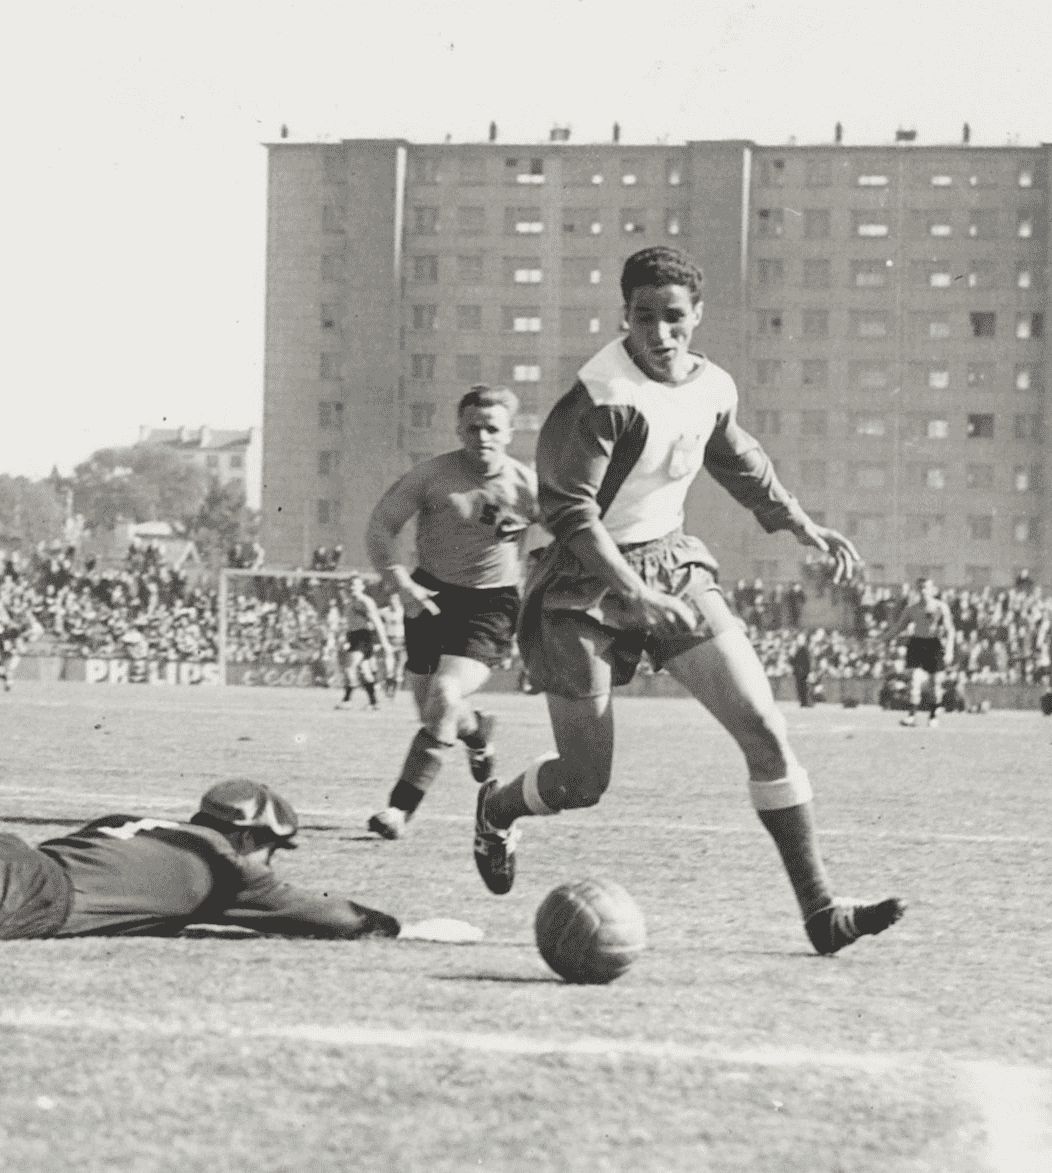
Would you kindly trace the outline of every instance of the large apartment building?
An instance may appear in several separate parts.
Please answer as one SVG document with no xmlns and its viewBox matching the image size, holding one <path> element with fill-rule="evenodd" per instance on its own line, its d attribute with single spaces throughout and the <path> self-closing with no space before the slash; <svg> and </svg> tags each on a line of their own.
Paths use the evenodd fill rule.
<svg viewBox="0 0 1052 1173">
<path fill-rule="evenodd" d="M 1048 333 L 1052 148 L 885 145 L 762 146 L 738 140 L 679 145 L 574 144 L 554 134 L 543 144 L 413 144 L 397 139 L 270 145 L 263 488 L 264 544 L 274 564 L 306 565 L 315 546 L 342 543 L 348 564 L 364 564 L 363 533 L 367 514 L 385 486 L 414 462 L 454 446 L 455 403 L 472 382 L 511 385 L 522 404 L 513 452 L 529 461 L 541 421 L 587 357 L 618 332 L 621 319 L 619 272 L 626 255 L 649 244 L 674 243 L 694 255 L 706 271 L 705 314 L 694 344 L 735 376 L 740 392 L 739 419 L 768 449 L 783 479 L 814 515 L 852 536 L 877 582 L 895 582 L 925 570 L 948 584 L 1005 584 L 1024 566 L 1040 581 L 1052 582 L 1052 476 L 1043 475 L 1045 386 L 1052 366 Z M 770 537 L 704 475 L 688 497 L 688 521 L 720 557 L 725 579 L 797 580 L 804 551 L 787 534 Z"/>
</svg>

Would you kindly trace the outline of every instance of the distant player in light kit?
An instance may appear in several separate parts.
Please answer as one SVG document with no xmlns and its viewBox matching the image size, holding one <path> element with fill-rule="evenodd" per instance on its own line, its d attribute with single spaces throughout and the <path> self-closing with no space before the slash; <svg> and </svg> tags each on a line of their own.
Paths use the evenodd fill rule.
<svg viewBox="0 0 1052 1173">
<path fill-rule="evenodd" d="M 519 401 L 511 391 L 479 385 L 463 396 L 457 408 L 457 434 L 463 447 L 416 465 L 387 491 L 370 517 L 366 540 L 371 559 L 403 604 L 407 666 L 422 725 L 414 738 L 387 807 L 370 818 L 368 828 L 390 840 L 401 836 L 458 738 L 467 746 L 472 774 L 479 783 L 487 781 L 493 773 L 492 719 L 464 702 L 484 684 L 491 672 L 511 651 L 519 602 L 520 548 L 527 529 L 537 516 L 535 473 L 506 454 Z M 396 540 L 404 525 L 416 516 L 418 568 L 412 573 L 397 560 Z"/>
<path fill-rule="evenodd" d="M 629 257 L 621 277 L 627 335 L 607 345 L 581 369 L 574 388 L 555 405 L 541 431 L 536 452 L 542 517 L 556 539 L 529 575 L 519 627 L 519 644 L 532 684 L 545 692 L 558 754 L 541 757 L 511 781 L 491 780 L 479 790 L 474 847 L 476 864 L 491 892 L 506 893 L 514 881 L 517 820 L 597 804 L 610 783 L 614 737 L 611 689 L 631 679 L 643 651 L 687 688 L 727 729 L 745 754 L 752 804 L 777 845 L 799 903 L 808 936 L 818 953 L 833 953 L 864 935 L 879 933 L 900 918 L 905 905 L 895 897 L 872 905 L 836 901 L 819 852 L 808 775 L 797 760 L 760 661 L 715 582 L 716 562 L 703 542 L 682 532 L 686 492 L 702 466 L 769 531 L 785 530 L 836 559 L 836 580 L 851 575 L 859 556 L 846 537 L 814 522 L 779 482 L 767 454 L 736 422 L 737 392 L 731 377 L 689 346 L 702 317 L 702 272 L 686 254 L 671 248 L 650 248 Z"/>
</svg>

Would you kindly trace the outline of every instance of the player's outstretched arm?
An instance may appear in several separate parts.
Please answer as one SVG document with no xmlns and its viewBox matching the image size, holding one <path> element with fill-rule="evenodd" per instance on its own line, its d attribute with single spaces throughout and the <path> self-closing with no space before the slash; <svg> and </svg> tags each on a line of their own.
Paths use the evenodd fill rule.
<svg viewBox="0 0 1052 1173">
<path fill-rule="evenodd" d="M 808 545 L 832 556 L 835 562 L 834 583 L 850 580 L 861 561 L 861 557 L 851 541 L 837 531 L 817 524 L 809 517 L 805 516 L 793 529 L 800 544 Z"/>
<path fill-rule="evenodd" d="M 345 898 L 320 896 L 281 882 L 272 876 L 263 879 L 240 893 L 235 904 L 202 916 L 201 923 L 243 927 L 263 933 L 284 936 L 353 939 L 368 936 L 397 937 L 401 923 L 393 917 Z"/>
</svg>

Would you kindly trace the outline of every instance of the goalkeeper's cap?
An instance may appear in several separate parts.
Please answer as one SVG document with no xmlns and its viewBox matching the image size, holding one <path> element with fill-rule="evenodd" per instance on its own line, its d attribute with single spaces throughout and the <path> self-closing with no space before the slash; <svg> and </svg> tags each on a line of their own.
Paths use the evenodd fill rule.
<svg viewBox="0 0 1052 1173">
<path fill-rule="evenodd" d="M 287 801 L 266 785 L 244 778 L 234 778 L 215 785 L 202 796 L 199 810 L 212 818 L 235 827 L 256 827 L 267 828 L 279 839 L 292 839 L 298 828 L 298 818 L 293 808 Z"/>
</svg>

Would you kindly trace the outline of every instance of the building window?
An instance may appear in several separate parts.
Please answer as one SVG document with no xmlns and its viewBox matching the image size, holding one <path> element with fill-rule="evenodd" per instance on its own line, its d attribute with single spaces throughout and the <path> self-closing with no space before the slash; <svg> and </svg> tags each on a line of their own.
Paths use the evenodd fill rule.
<svg viewBox="0 0 1052 1173">
<path fill-rule="evenodd" d="M 953 275 L 947 271 L 935 270 L 928 273 L 928 283 L 931 288 L 940 289 L 944 289 L 951 288 L 953 283 Z"/>
<path fill-rule="evenodd" d="M 322 303 L 320 316 L 321 326 L 323 329 L 334 330 L 338 328 L 343 315 L 343 307 L 338 303 Z"/>
<path fill-rule="evenodd" d="M 1028 364 L 1017 364 L 1014 371 L 1014 386 L 1017 391 L 1035 391 L 1041 389 L 1041 367 Z"/>
<path fill-rule="evenodd" d="M 1016 282 L 1017 288 L 1024 289 L 1030 289 L 1032 282 L 1030 268 L 1019 268 L 1017 272 Z"/>
<path fill-rule="evenodd" d="M 338 353 L 321 353 L 320 358 L 320 378 L 324 380 L 339 380 L 342 376 L 342 355 Z"/>
<path fill-rule="evenodd" d="M 825 437 L 828 432 L 828 417 L 826 411 L 808 410 L 801 413 L 801 435 L 808 437 Z"/>
<path fill-rule="evenodd" d="M 1033 221 L 1031 215 L 1028 214 L 1019 216 L 1017 223 L 1017 237 L 1027 239 L 1033 236 Z"/>
<path fill-rule="evenodd" d="M 676 209 L 667 209 L 665 213 L 665 230 L 668 235 L 675 236 L 680 234 L 682 229 L 683 217 L 682 213 Z"/>
<path fill-rule="evenodd" d="M 830 213 L 828 209 L 805 209 L 803 216 L 803 232 L 805 239 L 825 239 L 829 237 L 831 224 Z M 779 222 L 779 231 L 777 235 L 781 235 Z"/>
<path fill-rule="evenodd" d="M 862 174 L 857 177 L 857 185 L 861 187 L 887 187 L 889 181 L 887 175 L 869 174 Z"/>
<path fill-rule="evenodd" d="M 945 339 L 950 337 L 950 324 L 948 319 L 942 317 L 938 318 L 927 318 L 927 336 L 931 339 Z"/>
<path fill-rule="evenodd" d="M 416 234 L 424 235 L 435 234 L 439 231 L 439 211 L 437 207 L 416 205 L 413 209 L 414 217 L 414 230 Z"/>
<path fill-rule="evenodd" d="M 883 416 L 861 415 L 855 417 L 854 430 L 857 436 L 879 438 L 886 434 L 886 425 Z"/>
<path fill-rule="evenodd" d="M 635 208 L 621 209 L 621 220 L 623 231 L 628 234 L 637 234 L 646 232 L 645 221 L 645 213 L 643 209 Z"/>
<path fill-rule="evenodd" d="M 479 185 L 485 183 L 485 155 L 470 155 L 461 157 L 458 161 L 458 178 L 460 183 L 466 185 Z"/>
<path fill-rule="evenodd" d="M 888 237 L 890 229 L 888 222 L 872 212 L 854 212 L 853 217 L 855 235 L 865 238 L 883 238 Z"/>
<path fill-rule="evenodd" d="M 234 453 L 230 455 L 228 464 L 230 470 L 239 470 L 243 468 L 243 455 L 239 453 Z"/>
<path fill-rule="evenodd" d="M 989 363 L 968 363 L 966 378 L 968 388 L 985 389 L 992 387 L 995 370 L 994 365 Z"/>
<path fill-rule="evenodd" d="M 943 175 L 933 175 L 931 178 L 931 185 L 934 187 L 951 187 L 953 182 L 952 177 L 951 176 L 942 174 Z"/>
<path fill-rule="evenodd" d="M 984 439 L 992 439 L 994 435 L 994 415 L 987 413 L 970 413 L 967 418 L 967 434 L 969 438 Z"/>
<path fill-rule="evenodd" d="M 784 225 L 784 214 L 782 208 L 761 208 L 757 210 L 758 222 L 758 236 L 764 238 L 780 237 L 783 233 Z"/>
<path fill-rule="evenodd" d="M 888 278 L 888 271 L 891 266 L 890 260 L 878 260 L 874 261 L 852 261 L 853 284 L 859 288 L 878 288 L 886 286 Z"/>
<path fill-rule="evenodd" d="M 580 235 L 589 234 L 597 235 L 601 229 L 599 208 L 568 208 L 563 211 L 562 229 L 563 233 L 571 233 Z"/>
<path fill-rule="evenodd" d="M 414 305 L 412 309 L 413 330 L 430 330 L 436 329 L 437 313 L 437 306 L 432 304 Z"/>
<path fill-rule="evenodd" d="M 889 377 L 887 368 L 883 366 L 876 366 L 856 364 L 852 368 L 854 376 L 853 381 L 863 390 L 881 390 L 888 386 Z"/>
<path fill-rule="evenodd" d="M 944 419 L 933 418 L 927 421 L 926 430 L 927 439 L 938 440 L 943 440 L 948 438 L 949 434 L 949 422 Z"/>
<path fill-rule="evenodd" d="M 564 335 L 591 333 L 599 333 L 599 319 L 593 309 L 565 307 L 560 310 L 560 332 Z"/>
<path fill-rule="evenodd" d="M 973 515 L 968 517 L 968 528 L 970 538 L 975 541 L 987 541 L 992 540 L 992 517 L 988 515 Z"/>
<path fill-rule="evenodd" d="M 458 230 L 461 234 L 472 235 L 477 235 L 485 232 L 485 207 L 464 206 L 457 209 L 457 216 Z"/>
<path fill-rule="evenodd" d="M 1018 441 L 1036 443 L 1040 442 L 1042 421 L 1040 416 L 1031 414 L 1014 414 L 1014 438 Z"/>
<path fill-rule="evenodd" d="M 318 451 L 318 476 L 327 476 L 336 474 L 339 470 L 341 452 L 332 450 Z"/>
<path fill-rule="evenodd" d="M 814 288 L 825 289 L 830 287 L 830 261 L 822 259 L 813 259 L 803 261 L 803 284 L 805 288 Z"/>
<path fill-rule="evenodd" d="M 784 265 L 782 260 L 762 259 L 757 261 L 757 280 L 759 285 L 770 287 L 781 287 L 784 282 Z"/>
<path fill-rule="evenodd" d="M 540 185 L 545 182 L 543 160 L 542 158 L 534 157 L 527 160 L 508 160 L 508 166 L 515 165 L 516 169 L 515 182 L 524 185 Z"/>
<path fill-rule="evenodd" d="M 768 436 L 781 435 L 781 413 L 777 410 L 757 410 L 756 415 L 756 420 L 755 424 L 757 435 Z"/>
<path fill-rule="evenodd" d="M 323 205 L 322 226 L 323 232 L 330 234 L 341 234 L 345 232 L 344 223 L 346 216 L 346 207 L 331 205 Z"/>
<path fill-rule="evenodd" d="M 438 257 L 433 255 L 418 255 L 413 257 L 413 277 L 415 281 L 432 283 L 438 281 L 439 261 Z"/>
<path fill-rule="evenodd" d="M 949 371 L 945 369 L 939 369 L 933 368 L 928 371 L 927 380 L 927 384 L 930 389 L 937 390 L 946 390 L 949 386 Z"/>
<path fill-rule="evenodd" d="M 886 482 L 886 467 L 882 464 L 859 464 L 854 467 L 854 483 L 856 487 L 865 490 L 875 490 L 884 489 Z"/>
<path fill-rule="evenodd" d="M 513 380 L 516 382 L 522 382 L 526 383 L 539 382 L 540 378 L 540 366 L 535 364 L 518 364 L 513 367 Z"/>
<path fill-rule="evenodd" d="M 803 336 L 810 338 L 828 337 L 829 313 L 825 310 L 804 310 L 802 318 L 802 328 Z"/>
<path fill-rule="evenodd" d="M 966 471 L 966 484 L 969 489 L 976 489 L 985 490 L 993 488 L 994 480 L 994 466 L 989 464 L 968 464 Z"/>
<path fill-rule="evenodd" d="M 482 307 L 478 305 L 458 305 L 456 309 L 457 319 L 457 330 L 462 331 L 478 331 L 482 329 L 482 318 L 481 313 Z"/>
<path fill-rule="evenodd" d="M 858 313 L 853 315 L 856 337 L 870 339 L 884 338 L 887 334 L 887 319 L 884 313 L 869 313 Z"/>
<path fill-rule="evenodd" d="M 1028 544 L 1035 541 L 1036 519 L 1028 517 L 1018 517 L 1013 520 L 1013 526 L 1012 530 L 1013 540 L 1016 544 Z"/>
<path fill-rule="evenodd" d="M 521 307 L 502 307 L 502 329 L 520 333 L 538 333 L 542 330 L 541 323 L 540 308 L 536 306 L 525 306 Z"/>
<path fill-rule="evenodd" d="M 321 430 L 342 430 L 343 422 L 343 403 L 338 401 L 318 401 L 318 425 Z"/>
<path fill-rule="evenodd" d="M 831 164 L 828 158 L 811 158 L 806 160 L 805 167 L 805 186 L 813 188 L 823 188 L 831 185 Z"/>
<path fill-rule="evenodd" d="M 1020 188 L 1029 188 L 1033 186 L 1033 172 L 1028 169 L 1024 169 L 1019 172 L 1017 183 Z"/>
<path fill-rule="evenodd" d="M 440 179 L 438 164 L 438 158 L 434 156 L 422 155 L 413 157 L 413 182 L 417 184 L 425 184 L 429 185 L 438 183 Z"/>
<path fill-rule="evenodd" d="M 456 359 L 456 376 L 458 381 L 469 383 L 482 382 L 482 369 L 481 356 L 473 354 L 457 354 Z"/>
<path fill-rule="evenodd" d="M 321 256 L 320 274 L 322 280 L 335 282 L 342 281 L 344 277 L 344 259 L 342 254 L 336 253 L 331 253 Z"/>
<path fill-rule="evenodd" d="M 760 187 L 780 187 L 784 185 L 786 171 L 784 158 L 765 158 L 760 160 Z"/>
<path fill-rule="evenodd" d="M 317 520 L 318 524 L 324 526 L 337 525 L 339 522 L 341 501 L 335 500 L 330 500 L 322 499 L 317 501 Z"/>
<path fill-rule="evenodd" d="M 757 314 L 758 318 L 758 334 L 762 336 L 771 336 L 780 337 L 782 330 L 782 315 L 780 310 L 758 310 Z"/>
<path fill-rule="evenodd" d="M 1016 315 L 1015 337 L 1020 340 L 1033 339 L 1040 339 L 1043 335 L 1043 314 L 1029 312 Z"/>
<path fill-rule="evenodd" d="M 812 489 L 825 488 L 827 483 L 827 463 L 822 460 L 806 460 L 801 462 L 801 483 L 806 488 Z"/>
<path fill-rule="evenodd" d="M 996 230 L 996 212 L 992 211 L 976 210 L 971 213 L 968 230 L 969 237 L 980 239 L 990 239 L 994 237 Z"/>
<path fill-rule="evenodd" d="M 947 238 L 952 236 L 952 225 L 945 219 L 940 218 L 931 220 L 928 225 L 928 234 L 933 237 L 942 238 Z"/>
<path fill-rule="evenodd" d="M 482 254 L 476 255 L 461 255 L 457 257 L 457 272 L 458 280 L 465 283 L 481 283 L 483 279 L 483 259 Z"/>
<path fill-rule="evenodd" d="M 992 312 L 971 312 L 969 318 L 973 337 L 994 337 L 996 333 L 996 314 Z"/>
<path fill-rule="evenodd" d="M 970 263 L 967 278 L 967 284 L 969 289 L 988 289 L 994 287 L 994 267 L 990 261 L 980 260 L 975 260 Z"/>
<path fill-rule="evenodd" d="M 825 387 L 828 382 L 828 364 L 826 360 L 804 360 L 801 364 L 801 370 L 802 384 L 806 386 Z"/>
<path fill-rule="evenodd" d="M 1015 466 L 1013 476 L 1013 487 L 1015 492 L 1024 493 L 1031 491 L 1031 472 L 1029 466 Z"/>
<path fill-rule="evenodd" d="M 938 466 L 928 467 L 923 470 L 923 484 L 927 489 L 935 491 L 941 491 L 945 489 L 946 485 L 946 478 L 945 469 Z"/>
<path fill-rule="evenodd" d="M 992 580 L 992 572 L 990 566 L 967 565 L 965 569 L 966 571 L 966 582 L 967 586 L 974 589 L 990 585 Z"/>
<path fill-rule="evenodd" d="M 219 466 L 219 458 L 217 454 L 207 454 L 205 459 L 206 467 L 211 470 L 217 470 Z"/>
<path fill-rule="evenodd" d="M 780 385 L 782 381 L 782 369 L 783 365 L 781 360 L 762 360 L 757 362 L 757 384 L 765 386 L 770 385 Z"/>
<path fill-rule="evenodd" d="M 505 233 L 523 235 L 539 234 L 543 232 L 543 223 L 541 209 L 536 207 L 505 208 Z"/>
<path fill-rule="evenodd" d="M 562 281 L 565 286 L 578 287 L 599 284 L 601 277 L 597 259 L 593 257 L 564 258 L 562 262 Z"/>
<path fill-rule="evenodd" d="M 589 333 L 596 334 L 600 332 L 601 326 L 601 322 L 599 317 L 590 317 L 588 327 Z"/>
<path fill-rule="evenodd" d="M 846 524 L 847 536 L 866 542 L 878 540 L 883 537 L 885 521 L 884 516 L 877 514 L 870 514 L 848 513 Z"/>
<path fill-rule="evenodd" d="M 543 276 L 539 258 L 510 258 L 506 260 L 506 272 L 514 284 L 540 284 Z"/>
<path fill-rule="evenodd" d="M 410 404 L 410 426 L 419 429 L 432 429 L 436 408 L 436 404 L 428 402 Z"/>
<path fill-rule="evenodd" d="M 436 354 L 412 354 L 411 359 L 411 377 L 415 379 L 428 380 L 435 380 Z"/>
</svg>

